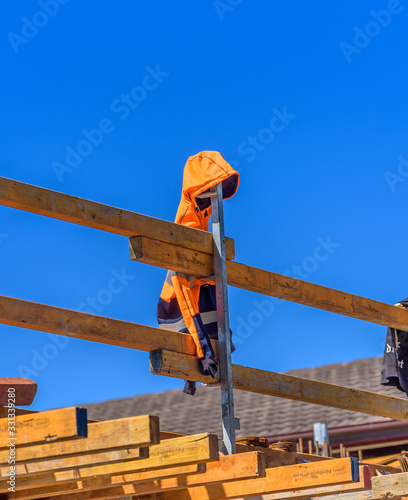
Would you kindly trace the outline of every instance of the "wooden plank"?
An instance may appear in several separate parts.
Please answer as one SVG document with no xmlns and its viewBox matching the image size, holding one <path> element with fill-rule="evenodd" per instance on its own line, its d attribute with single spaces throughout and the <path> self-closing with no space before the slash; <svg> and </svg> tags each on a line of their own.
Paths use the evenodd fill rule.
<svg viewBox="0 0 408 500">
<path fill-rule="evenodd" d="M 76 495 L 67 495 L 52 497 L 48 497 L 51 499 L 60 500 L 73 500 L 77 498 L 83 500 L 111 500 L 115 499 L 126 500 L 163 500 L 162 494 L 149 494 L 135 495 L 130 493 L 136 489 L 132 484 L 127 486 L 120 487 L 114 488 L 110 488 L 106 490 L 99 490 L 83 493 Z M 13 494 L 13 498 L 15 498 Z"/>
<path fill-rule="evenodd" d="M 207 232 L 129 211 L 95 202 L 6 178 L 0 176 L 0 205 L 6 206 L 72 223 L 128 237 L 142 235 L 155 239 L 172 243 L 205 253 L 213 254 L 212 234 Z M 234 242 L 231 238 L 226 238 L 226 245 L 227 259 L 233 259 L 235 255 Z"/>
<path fill-rule="evenodd" d="M 357 458 L 343 458 L 328 462 L 324 461 L 266 469 L 266 476 L 259 478 L 226 482 L 221 482 L 211 485 L 191 487 L 179 491 L 163 493 L 165 500 L 213 500 L 252 496 L 295 490 L 307 489 L 355 482 L 360 482 Z"/>
<path fill-rule="evenodd" d="M 217 483 L 220 481 L 233 481 L 239 479 L 262 477 L 265 475 L 265 462 L 262 454 L 258 452 L 247 453 L 220 457 L 219 462 L 211 462 L 207 464 L 207 471 L 201 474 L 189 475 L 146 482 L 131 483 L 123 484 L 107 488 L 96 488 L 92 491 L 87 491 L 74 494 L 69 494 L 52 497 L 56 500 L 73 500 L 98 499 L 109 499 L 120 498 L 129 495 L 145 495 L 163 492 L 163 491 L 178 490 L 191 486 Z"/>
<path fill-rule="evenodd" d="M 37 411 L 20 408 L 15 408 L 15 415 L 24 415 L 38 413 Z M 8 408 L 3 406 L 0 406 L 0 419 L 3 418 L 7 418 L 8 416 Z"/>
<path fill-rule="evenodd" d="M 235 365 L 232 365 L 234 389 L 301 401 L 379 416 L 387 417 L 398 420 L 408 421 L 408 401 L 404 399 L 317 381 L 305 379 L 299 377 Z M 219 382 L 219 374 L 215 379 L 201 374 L 198 368 L 198 363 L 196 357 L 163 350 L 150 353 L 150 369 L 153 373 L 211 384 Z"/>
<path fill-rule="evenodd" d="M 383 325 L 408 331 L 408 311 L 395 306 L 289 277 L 236 262 L 228 261 L 227 266 L 227 272 L 228 284 L 240 288 L 332 312 Z M 206 254 L 162 242 L 159 246 L 156 241 L 143 237 L 137 237 L 130 240 L 134 259 L 141 262 L 198 276 L 207 276 L 213 274 L 213 257 Z"/>
<path fill-rule="evenodd" d="M 94 466 L 140 459 L 149 459 L 149 447 L 129 446 L 126 448 L 115 449 L 96 452 L 83 452 L 72 455 L 52 458 L 45 460 L 33 461 L 22 463 L 15 463 L 14 468 L 15 474 L 19 476 L 24 475 L 24 476 L 37 474 L 54 471 L 61 471 L 66 469 L 70 469 L 88 466 Z M 10 465 L 0 466 L 0 478 L 7 478 L 10 473 Z M 17 455 L 19 450 L 17 449 Z"/>
<path fill-rule="evenodd" d="M 370 472 L 368 467 L 361 466 L 359 467 L 360 473 L 360 481 L 354 483 L 339 484 L 328 486 L 299 490 L 293 490 L 286 492 L 275 493 L 262 495 L 262 500 L 298 500 L 317 497 L 326 496 L 330 494 L 342 495 L 341 499 L 345 493 L 362 491 L 365 490 L 370 490 L 372 484 L 371 479 Z M 241 498 L 236 500 L 245 500 Z"/>
<path fill-rule="evenodd" d="M 343 495 L 332 495 L 322 496 L 320 500 L 386 500 L 394 498 L 395 499 L 406 496 L 408 495 L 408 473 L 400 473 L 398 474 L 386 475 L 382 476 L 372 477 L 372 488 L 368 491 L 363 491 L 356 493 L 346 493 Z"/>
<path fill-rule="evenodd" d="M 249 453 L 256 451 L 260 452 L 265 458 L 267 468 L 276 467 L 287 465 L 294 465 L 300 462 L 298 458 L 305 460 L 310 460 L 314 457 L 321 460 L 326 459 L 326 457 L 304 454 L 301 456 L 295 452 L 289 452 L 276 449 L 245 445 L 241 443 L 236 443 L 236 449 L 238 454 Z M 183 436 L 183 434 L 165 431 L 160 431 L 160 437 L 161 441 Z"/>
<path fill-rule="evenodd" d="M 370 460 L 365 460 L 363 461 L 359 461 L 360 466 L 368 466 L 371 472 L 371 476 L 376 476 L 378 471 L 384 472 L 386 473 L 393 474 L 401 472 L 401 468 L 397 467 L 393 467 L 386 465 L 378 465 L 370 462 Z M 329 460 L 333 460 L 333 457 L 327 457 L 319 455 L 310 454 L 304 453 L 299 453 L 295 453 L 296 458 L 303 460 L 314 461 Z"/>
<path fill-rule="evenodd" d="M 88 423 L 88 436 L 86 440 L 81 438 L 69 440 L 51 442 L 44 444 L 26 446 L 17 448 L 16 459 L 16 463 L 27 463 L 34 460 L 49 459 L 52 457 L 61 457 L 65 455 L 81 454 L 85 453 L 106 451 L 113 448 L 117 450 L 121 448 L 134 447 L 143 447 L 160 443 L 159 422 L 158 417 L 146 415 L 94 423 Z M 0 450 L 0 464 L 8 464 L 9 450 Z"/>
<path fill-rule="evenodd" d="M 114 475 L 156 469 L 208 462 L 214 460 L 218 460 L 218 437 L 213 434 L 200 434 L 166 441 L 162 444 L 150 446 L 148 459 L 131 460 L 110 464 L 75 468 L 44 473 L 38 473 L 34 475 L 24 474 L 18 475 L 18 488 L 23 489 L 51 485 L 61 482 L 70 482 L 81 479 L 85 479 L 100 475 Z M 0 493 L 7 492 L 7 480 L 0 480 Z"/>
<path fill-rule="evenodd" d="M 167 244 L 164 242 L 139 236 L 129 238 L 129 246 L 130 252 L 129 256 L 131 260 L 137 261 L 156 266 L 159 260 L 161 263 L 167 261 L 170 265 L 169 269 L 184 273 L 186 269 L 195 269 L 194 274 L 198 276 L 209 276 L 214 274 L 213 256 L 202 252 L 193 250 L 186 252 L 180 251 L 181 247 L 174 245 Z M 160 264 L 159 267 L 167 267 Z M 158 254 L 160 256 L 158 261 Z"/>
<path fill-rule="evenodd" d="M 167 349 L 194 355 L 195 351 L 195 345 L 190 335 L 128 322 L 85 313 L 3 296 L 0 296 L 0 323 L 6 324 L 18 327 L 57 334 L 75 338 L 146 351 L 154 350 L 163 347 Z"/>
<path fill-rule="evenodd" d="M 37 391 L 37 384 L 32 380 L 25 378 L 0 378 L 0 405 L 6 405 L 11 404 L 14 406 L 28 406 L 32 403 Z"/>
<path fill-rule="evenodd" d="M 18 500 L 27 500 L 40 499 L 57 495 L 62 495 L 75 494 L 87 492 L 89 495 L 92 490 L 108 489 L 114 487 L 113 485 L 119 486 L 131 483 L 134 484 L 148 481 L 159 480 L 170 478 L 180 478 L 189 475 L 197 474 L 202 475 L 206 470 L 206 464 L 194 464 L 196 465 L 182 466 L 165 469 L 160 469 L 113 476 L 98 476 L 88 479 L 71 482 L 59 483 L 50 486 L 42 487 L 37 487 L 30 489 L 19 489 L 13 494 L 12 498 Z"/>
<path fill-rule="evenodd" d="M 62 409 L 18 416 L 11 422 L 5 418 L 0 420 L 0 448 L 5 448 L 13 442 L 18 446 L 29 444 L 50 442 L 59 439 L 68 439 L 87 436 L 87 426 L 86 409 L 80 408 L 72 407 Z"/>
</svg>

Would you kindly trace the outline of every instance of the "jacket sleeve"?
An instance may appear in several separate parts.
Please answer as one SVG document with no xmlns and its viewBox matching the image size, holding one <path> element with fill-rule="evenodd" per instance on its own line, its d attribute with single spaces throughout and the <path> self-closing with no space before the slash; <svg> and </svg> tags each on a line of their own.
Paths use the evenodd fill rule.
<svg viewBox="0 0 408 500">
<path fill-rule="evenodd" d="M 198 301 L 200 289 L 200 284 L 193 282 L 195 278 L 178 273 L 171 278 L 175 293 L 185 324 L 195 343 L 196 347 L 196 354 L 198 359 L 213 357 L 215 356 L 211 341 L 203 323 L 199 311 Z"/>
</svg>

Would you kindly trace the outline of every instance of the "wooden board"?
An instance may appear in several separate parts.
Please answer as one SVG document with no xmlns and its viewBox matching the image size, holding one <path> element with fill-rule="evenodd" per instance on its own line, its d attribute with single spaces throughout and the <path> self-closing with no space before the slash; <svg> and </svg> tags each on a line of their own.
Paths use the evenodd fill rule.
<svg viewBox="0 0 408 500">
<path fill-rule="evenodd" d="M 24 415 L 37 413 L 39 412 L 31 410 L 20 408 L 15 408 L 15 415 Z M 0 406 L 0 419 L 3 418 L 7 418 L 8 416 L 8 408 L 3 406 Z"/>
<path fill-rule="evenodd" d="M 251 452 L 242 454 L 220 457 L 219 462 L 209 462 L 207 465 L 207 471 L 201 474 L 187 475 L 177 477 L 144 482 L 120 484 L 107 488 L 96 488 L 92 491 L 87 491 L 74 494 L 68 494 L 52 498 L 63 500 L 79 500 L 102 498 L 106 499 L 120 498 L 129 495 L 144 495 L 158 493 L 165 491 L 176 490 L 182 489 L 188 486 L 211 484 L 221 481 L 231 481 L 248 478 L 263 477 L 265 474 L 265 464 L 262 453 L 256 452 Z"/>
<path fill-rule="evenodd" d="M 74 455 L 53 458 L 45 460 L 34 461 L 22 463 L 16 463 L 14 466 L 15 472 L 19 477 L 23 476 L 39 474 L 44 472 L 61 471 L 65 469 L 71 469 L 79 467 L 92 466 L 99 466 L 112 463 L 141 459 L 149 459 L 149 447 L 130 447 L 117 449 L 100 451 L 101 452 L 92 452 L 78 453 Z M 0 478 L 7 478 L 10 472 L 10 465 L 4 465 L 0 467 Z M 19 450 L 17 449 L 17 455 Z"/>
<path fill-rule="evenodd" d="M 73 407 L 56 410 L 54 410 L 33 414 L 23 415 L 15 417 L 14 426 L 7 417 L 0 420 L 0 448 L 5 448 L 13 441 L 17 447 L 24 445 L 36 443 L 44 443 L 61 439 L 70 439 L 78 437 L 86 438 L 87 434 L 87 424 L 86 409 Z M 14 427 L 16 431 L 10 430 L 10 425 Z"/>
<path fill-rule="evenodd" d="M 25 378 L 0 378 L 0 405 L 6 405 L 11 404 L 14 406 L 28 406 L 32 403 L 37 391 L 37 384 L 32 380 Z"/>
<path fill-rule="evenodd" d="M 371 472 L 372 477 L 377 475 L 377 471 L 381 471 L 386 473 L 393 474 L 401 472 L 401 468 L 388 466 L 389 465 L 379 465 L 372 463 L 368 460 L 364 459 L 364 461 L 359 461 L 360 466 L 368 466 Z M 304 460 L 313 461 L 329 460 L 333 460 L 333 457 L 326 457 L 319 455 L 304 453 L 299 453 L 295 453 L 296 458 Z"/>
<path fill-rule="evenodd" d="M 213 254 L 213 247 L 212 234 L 205 231 L 191 228 L 170 222 L 84 199 L 2 177 L 0 177 L 0 205 L 6 206 L 84 226 L 101 230 L 120 235 L 129 237 L 137 235 L 142 235 L 182 246 L 205 253 Z M 231 238 L 226 238 L 226 247 L 227 259 L 233 259 L 235 255 L 234 242 Z"/>
<path fill-rule="evenodd" d="M 58 482 L 70 482 L 81 479 L 85 479 L 100 475 L 114 475 L 156 469 L 208 462 L 214 460 L 218 460 L 218 437 L 213 434 L 199 434 L 166 441 L 162 444 L 150 446 L 148 459 L 131 460 L 105 465 L 81 467 L 31 475 L 18 475 L 18 489 L 25 489 L 35 487 L 52 485 Z M 7 492 L 8 486 L 6 480 L 0 480 L 0 493 Z"/>
<path fill-rule="evenodd" d="M 298 500 L 317 497 L 326 496 L 329 494 L 335 495 L 342 499 L 345 493 L 362 491 L 366 490 L 370 490 L 372 484 L 369 469 L 368 467 L 361 466 L 359 467 L 360 473 L 360 481 L 351 483 L 342 484 L 298 490 L 291 490 L 291 491 L 262 495 L 262 500 Z M 246 500 L 241 498 L 235 500 Z"/>
<path fill-rule="evenodd" d="M 191 487 L 184 490 L 164 493 L 164 500 L 213 500 L 262 495 L 270 493 L 321 487 L 354 482 L 359 483 L 360 479 L 357 458 L 343 458 L 328 462 L 324 461 L 266 469 L 266 477 L 228 482 L 220 482 L 214 485 Z"/>
<path fill-rule="evenodd" d="M 346 493 L 340 497 L 337 495 L 330 495 L 321 497 L 321 500 L 383 500 L 396 499 L 401 497 L 408 496 L 408 473 L 400 473 L 398 474 L 386 475 L 382 476 L 372 477 L 372 488 L 368 491 L 363 491 L 356 493 Z"/>
<path fill-rule="evenodd" d="M 127 484 L 143 483 L 147 481 L 167 479 L 168 478 L 181 478 L 188 475 L 198 474 L 200 475 L 206 473 L 206 464 L 195 464 L 197 465 L 182 466 L 170 468 L 139 472 L 113 476 L 98 476 L 88 479 L 75 481 L 71 482 L 57 483 L 53 485 L 44 487 L 37 487 L 30 489 L 20 489 L 13 494 L 12 498 L 18 500 L 30 500 L 62 495 L 85 493 L 90 494 L 93 490 L 108 489 Z"/>
<path fill-rule="evenodd" d="M 234 389 L 306 402 L 364 413 L 379 416 L 387 417 L 398 420 L 408 420 L 408 403 L 406 399 L 398 398 L 375 393 L 302 378 L 294 376 L 245 367 L 238 365 L 232 365 L 233 383 Z M 211 384 L 219 382 L 219 377 L 214 379 L 201 374 L 198 368 L 198 363 L 195 357 L 168 351 L 161 350 L 150 353 L 150 369 L 153 373 Z"/>
<path fill-rule="evenodd" d="M 236 262 L 227 261 L 227 274 L 228 284 L 240 288 L 332 312 L 383 325 L 408 331 L 408 311 L 395 306 L 300 280 Z M 213 257 L 198 251 L 191 251 L 178 246 L 162 242 L 159 246 L 156 241 L 143 237 L 131 238 L 131 244 L 135 260 L 164 268 L 199 276 L 207 276 L 213 274 Z"/>
<path fill-rule="evenodd" d="M 8 297 L 0 296 L 0 323 L 29 329 L 57 334 L 75 338 L 146 351 L 150 351 L 164 347 L 188 354 L 195 355 L 195 345 L 190 335 L 128 322 L 85 313 L 46 305 Z"/>
<path fill-rule="evenodd" d="M 22 463 L 27 464 L 31 461 L 35 460 L 48 459 L 52 457 L 61 457 L 65 455 L 81 454 L 112 449 L 117 449 L 131 447 L 143 447 L 159 443 L 160 439 L 159 425 L 159 421 L 158 417 L 146 415 L 94 423 L 88 423 L 88 437 L 85 439 L 80 438 L 76 439 L 50 442 L 45 444 L 33 445 L 21 447 L 17 447 L 16 458 L 16 463 Z M 9 456 L 9 450 L 0 450 L 0 464 L 7 464 Z"/>
</svg>

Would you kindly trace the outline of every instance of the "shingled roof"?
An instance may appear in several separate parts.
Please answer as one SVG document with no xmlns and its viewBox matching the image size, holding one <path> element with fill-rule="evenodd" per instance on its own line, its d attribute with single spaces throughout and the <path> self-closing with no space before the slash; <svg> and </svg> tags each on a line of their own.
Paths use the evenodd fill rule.
<svg viewBox="0 0 408 500">
<path fill-rule="evenodd" d="M 221 435 L 220 388 L 199 386 L 195 397 L 184 395 L 180 389 L 113 400 L 95 404 L 84 405 L 88 410 L 88 415 L 90 419 L 106 420 L 144 414 L 159 415 L 161 430 L 190 434 L 205 432 L 213 432 Z M 241 421 L 241 430 L 237 432 L 237 436 L 246 436 L 250 435 L 267 436 L 310 431 L 314 422 L 326 422 L 329 428 L 376 422 L 384 422 L 389 419 L 337 409 L 242 391 L 234 391 L 235 413 Z M 380 386 L 380 374 L 382 358 L 371 358 L 305 369 L 290 370 L 287 374 L 399 397 L 405 395 L 394 388 Z"/>
</svg>

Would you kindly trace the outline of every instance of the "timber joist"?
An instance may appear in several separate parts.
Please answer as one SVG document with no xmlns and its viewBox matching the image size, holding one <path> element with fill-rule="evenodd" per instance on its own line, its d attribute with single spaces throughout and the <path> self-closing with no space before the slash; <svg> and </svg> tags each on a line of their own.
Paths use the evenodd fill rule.
<svg viewBox="0 0 408 500">
<path fill-rule="evenodd" d="M 408 327 L 408 311 L 395 306 L 300 280 L 243 264 L 233 261 L 227 261 L 227 280 L 229 285 L 262 294 L 286 300 L 366 321 L 407 331 Z M 130 258 L 137 261 L 172 270 L 201 277 L 212 275 L 214 271 L 213 256 L 199 251 L 186 249 L 178 245 L 171 244 L 139 236 L 130 238 Z"/>
<path fill-rule="evenodd" d="M 20 446 L 37 443 L 45 443 L 63 439 L 86 438 L 87 434 L 87 414 L 85 409 L 73 407 L 45 412 L 17 416 L 14 418 L 4 418 L 0 419 L 0 453 L 9 447 L 10 443 L 14 442 Z"/>
<path fill-rule="evenodd" d="M 65 336 L 145 351 L 150 351 L 164 347 L 168 349 L 191 355 L 195 355 L 195 345 L 190 335 L 137 324 L 62 308 L 36 303 L 4 296 L 0 296 L 0 323 L 28 329 L 52 333 Z"/>
<path fill-rule="evenodd" d="M 405 399 L 393 397 L 367 391 L 350 388 L 313 380 L 305 379 L 299 377 L 236 365 L 232 365 L 233 385 L 235 389 L 321 405 L 400 420 L 408 421 L 408 401 Z M 157 374 L 205 383 L 210 385 L 219 383 L 219 376 L 214 379 L 201 373 L 199 369 L 196 357 L 164 350 L 159 350 L 150 353 L 150 371 Z"/>
<path fill-rule="evenodd" d="M 213 242 L 212 233 L 192 228 L 133 212 L 69 195 L 6 178 L 0 176 L 0 205 L 5 206 L 104 231 L 128 237 L 141 235 L 182 246 L 194 250 L 199 250 L 205 253 L 213 254 Z M 227 260 L 235 257 L 234 241 L 226 237 L 226 246 Z"/>
</svg>

